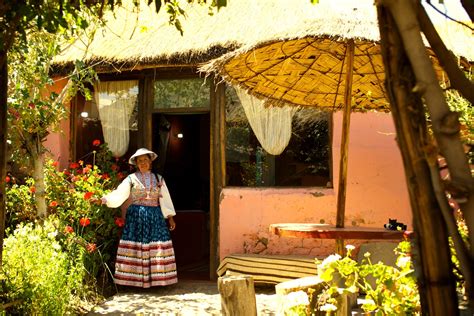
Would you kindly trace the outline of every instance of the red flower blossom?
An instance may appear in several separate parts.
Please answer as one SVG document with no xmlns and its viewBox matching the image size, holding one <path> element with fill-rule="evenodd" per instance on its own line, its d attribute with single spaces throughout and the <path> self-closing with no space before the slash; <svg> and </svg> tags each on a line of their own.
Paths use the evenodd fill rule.
<svg viewBox="0 0 474 316">
<path fill-rule="evenodd" d="M 117 175 L 118 179 L 121 180 L 126 177 L 125 176 L 122 172 L 121 173 L 120 171 Z"/>
<path fill-rule="evenodd" d="M 113 171 L 118 171 L 120 169 L 118 165 L 117 164 L 113 164 L 112 163 L 111 168 Z"/>
<path fill-rule="evenodd" d="M 31 193 L 35 193 L 36 192 L 36 188 L 33 186 L 29 188 L 29 190 Z"/>
<path fill-rule="evenodd" d="M 54 207 L 58 206 L 58 202 L 54 201 L 51 201 L 49 205 L 50 207 Z"/>
<path fill-rule="evenodd" d="M 56 167 L 60 164 L 59 163 L 58 161 L 54 161 L 53 163 L 52 161 L 52 166 Z"/>
<path fill-rule="evenodd" d="M 88 243 L 86 246 L 86 250 L 90 253 L 91 253 L 95 252 L 97 248 L 96 244 L 92 243 Z"/>
<path fill-rule="evenodd" d="M 101 143 L 99 139 L 95 139 L 92 143 L 93 146 L 100 146 Z"/>
<path fill-rule="evenodd" d="M 31 103 L 28 104 L 28 105 L 31 109 L 35 109 L 35 104 L 31 102 Z"/>
<path fill-rule="evenodd" d="M 110 179 L 110 177 L 108 173 L 105 173 L 101 175 L 101 178 L 105 180 L 108 179 Z"/>
<path fill-rule="evenodd" d="M 84 195 L 84 199 L 87 200 L 88 200 L 92 197 L 94 193 L 92 192 L 86 192 Z"/>
<path fill-rule="evenodd" d="M 81 178 L 77 176 L 72 176 L 71 179 L 72 182 L 75 182 L 80 180 Z"/>
<path fill-rule="evenodd" d="M 70 226 L 69 225 L 65 227 L 64 232 L 67 233 L 73 233 L 74 231 L 74 229 Z"/>
<path fill-rule="evenodd" d="M 87 226 L 90 224 L 90 219 L 88 218 L 81 218 L 79 222 L 82 227 L 86 227 Z"/>
<path fill-rule="evenodd" d="M 123 227 L 125 224 L 125 222 L 123 218 L 121 218 L 117 217 L 116 219 L 115 217 L 115 224 L 119 227 Z"/>
<path fill-rule="evenodd" d="M 9 183 L 11 180 L 12 179 L 8 176 L 7 175 L 5 179 L 6 183 Z"/>
<path fill-rule="evenodd" d="M 69 164 L 69 168 L 71 169 L 75 169 L 79 168 L 80 165 L 76 162 L 73 162 Z"/>
<path fill-rule="evenodd" d="M 91 168 L 87 166 L 85 168 L 84 167 L 82 171 L 84 175 L 85 174 L 86 174 L 91 171 Z"/>
<path fill-rule="evenodd" d="M 17 119 L 21 118 L 20 117 L 20 115 L 18 111 L 14 109 L 9 109 L 8 111 Z"/>
</svg>

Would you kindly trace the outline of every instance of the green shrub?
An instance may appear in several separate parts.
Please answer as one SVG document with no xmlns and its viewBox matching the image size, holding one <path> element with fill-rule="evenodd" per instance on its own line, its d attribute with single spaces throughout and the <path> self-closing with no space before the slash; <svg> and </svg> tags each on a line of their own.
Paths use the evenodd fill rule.
<svg viewBox="0 0 474 316">
<path fill-rule="evenodd" d="M 402 241 L 395 250 L 398 255 L 396 267 L 388 266 L 381 262 L 372 263 L 370 259 L 370 253 L 363 254 L 365 258 L 361 264 L 351 258 L 351 252 L 355 247 L 347 245 L 347 254 L 344 258 L 339 255 L 332 255 L 318 264 L 318 276 L 327 283 L 327 288 L 319 295 L 318 310 L 324 310 L 329 306 L 335 308 L 338 304 L 338 298 L 340 294 L 364 292 L 367 297 L 361 308 L 367 312 L 374 312 L 378 315 L 419 315 L 421 310 L 419 294 L 410 254 L 411 246 L 408 241 Z M 369 281 L 372 276 L 375 280 L 375 285 Z"/>
<path fill-rule="evenodd" d="M 111 209 L 91 202 L 94 198 L 98 198 L 115 187 L 125 175 L 115 163 L 105 163 L 106 172 L 101 172 L 98 166 L 85 164 L 81 161 L 70 164 L 68 168 L 61 171 L 57 169 L 58 163 L 54 161 L 46 161 L 45 170 L 46 202 L 48 206 L 48 216 L 43 227 L 37 221 L 34 197 L 35 192 L 33 179 L 27 179 L 25 185 L 7 184 L 7 206 L 8 230 L 7 234 L 10 244 L 26 242 L 21 246 L 12 246 L 4 256 L 5 269 L 2 278 L 2 301 L 22 300 L 22 305 L 14 307 L 14 313 L 53 314 L 61 314 L 64 310 L 75 309 L 89 301 L 96 301 L 106 292 L 111 293 L 113 289 L 111 266 L 114 262 L 120 227 L 124 222 L 117 219 L 122 215 L 119 209 Z M 97 161 L 111 161 L 111 156 L 105 145 L 97 146 Z M 39 276 L 45 265 L 52 270 Z M 39 251 L 46 257 L 42 259 L 36 256 Z M 31 240 L 41 240 L 37 245 L 32 245 Z M 54 274 L 55 278 L 46 277 L 49 272 Z"/>
<path fill-rule="evenodd" d="M 32 179 L 28 179 L 25 185 L 12 184 L 9 188 L 7 185 L 6 196 L 6 208 L 7 212 L 6 221 L 6 227 L 12 228 L 14 229 L 18 224 L 26 222 L 33 222 L 36 217 L 36 209 L 34 201 L 34 182 Z"/>
<path fill-rule="evenodd" d="M 79 260 L 72 260 L 57 240 L 58 231 L 52 221 L 45 221 L 44 224 L 35 223 L 20 224 L 13 234 L 6 238 L 4 243 L 3 264 L 1 275 L 1 302 L 9 302 L 20 300 L 20 303 L 15 305 L 8 309 L 8 314 L 61 315 L 78 307 L 73 303 L 79 301 L 74 297 L 84 295 L 83 281 L 86 271 Z"/>
</svg>

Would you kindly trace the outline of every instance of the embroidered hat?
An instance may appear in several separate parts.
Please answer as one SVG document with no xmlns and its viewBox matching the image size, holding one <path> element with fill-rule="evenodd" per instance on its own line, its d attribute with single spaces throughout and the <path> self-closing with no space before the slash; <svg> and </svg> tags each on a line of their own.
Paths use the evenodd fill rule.
<svg viewBox="0 0 474 316">
<path fill-rule="evenodd" d="M 148 154 L 153 162 L 157 157 L 157 154 L 145 148 L 140 148 L 130 157 L 128 162 L 132 165 L 136 165 L 135 158 L 137 158 L 139 156 L 146 155 Z"/>
</svg>

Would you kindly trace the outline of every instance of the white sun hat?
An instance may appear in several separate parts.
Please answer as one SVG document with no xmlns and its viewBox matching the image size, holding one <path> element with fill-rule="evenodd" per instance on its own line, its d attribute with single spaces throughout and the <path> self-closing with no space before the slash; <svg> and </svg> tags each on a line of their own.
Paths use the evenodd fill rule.
<svg viewBox="0 0 474 316">
<path fill-rule="evenodd" d="M 145 148 L 140 148 L 130 157 L 128 162 L 132 165 L 136 165 L 135 158 L 139 156 L 145 155 L 149 155 L 152 161 L 156 159 L 157 158 L 157 154 L 156 153 Z"/>
</svg>

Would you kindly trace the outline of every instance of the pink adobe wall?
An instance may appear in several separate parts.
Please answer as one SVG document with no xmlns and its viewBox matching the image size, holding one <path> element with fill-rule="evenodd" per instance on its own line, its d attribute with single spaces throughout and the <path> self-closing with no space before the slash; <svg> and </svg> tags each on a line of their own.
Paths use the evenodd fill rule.
<svg viewBox="0 0 474 316">
<path fill-rule="evenodd" d="M 292 222 L 310 222 L 335 224 L 340 151 L 340 143 L 342 119 L 342 113 L 335 113 L 334 118 L 333 159 L 334 189 L 320 188 L 264 188 L 260 189 L 229 187 L 222 191 L 220 204 L 219 251 L 221 259 L 232 253 L 290 254 L 324 256 L 334 252 L 335 241 L 331 240 L 314 240 L 295 238 L 283 238 L 269 234 L 268 228 L 271 223 Z M 353 113 L 351 119 L 348 161 L 348 180 L 346 206 L 345 226 L 363 226 L 382 227 L 390 218 L 394 218 L 411 226 L 411 212 L 400 152 L 395 141 L 395 132 L 391 115 L 383 113 L 369 113 L 359 114 Z M 348 241 L 348 243 L 357 244 L 361 241 Z"/>
<path fill-rule="evenodd" d="M 60 122 L 60 132 L 52 133 L 48 136 L 44 144 L 48 150 L 51 158 L 59 161 L 59 168 L 62 169 L 67 168 L 69 160 L 70 133 L 70 122 L 69 118 Z M 62 78 L 55 78 L 55 84 L 49 90 L 59 94 L 66 84 L 68 79 Z M 65 105 L 69 109 L 69 103 Z"/>
</svg>

